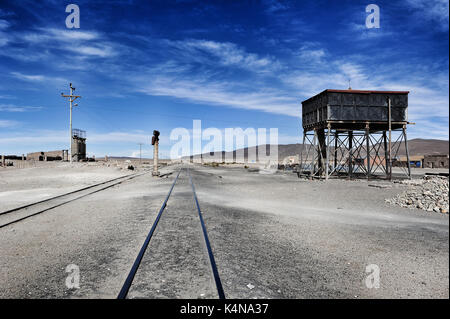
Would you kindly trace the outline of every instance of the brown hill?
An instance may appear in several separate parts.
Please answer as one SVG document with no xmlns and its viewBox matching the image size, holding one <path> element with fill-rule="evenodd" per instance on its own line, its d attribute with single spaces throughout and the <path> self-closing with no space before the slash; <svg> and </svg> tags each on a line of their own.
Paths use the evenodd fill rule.
<svg viewBox="0 0 450 319">
<path fill-rule="evenodd" d="M 444 140 L 428 139 L 413 139 L 408 141 L 410 156 L 420 155 L 444 154 L 449 155 L 449 141 Z M 294 144 L 278 145 L 278 155 L 279 161 L 281 161 L 288 156 L 300 154 L 302 148 L 302 144 L 298 143 L 299 144 Z M 254 151 L 256 148 L 256 153 L 259 148 L 264 148 L 269 145 L 261 145 L 256 147 L 244 148 L 244 155 L 246 159 L 249 151 Z M 400 148 L 399 155 L 406 155 L 404 144 Z M 227 156 L 231 156 L 231 153 L 235 154 L 236 150 L 232 152 L 226 152 Z M 226 154 L 222 150 L 222 155 Z M 199 155 L 195 155 L 196 159 Z"/>
<path fill-rule="evenodd" d="M 410 155 L 425 155 L 440 154 L 444 154 L 449 155 L 449 141 L 442 140 L 428 139 L 413 139 L 408 141 L 408 146 Z M 405 153 L 404 148 L 403 146 L 400 150 L 404 155 Z"/>
</svg>

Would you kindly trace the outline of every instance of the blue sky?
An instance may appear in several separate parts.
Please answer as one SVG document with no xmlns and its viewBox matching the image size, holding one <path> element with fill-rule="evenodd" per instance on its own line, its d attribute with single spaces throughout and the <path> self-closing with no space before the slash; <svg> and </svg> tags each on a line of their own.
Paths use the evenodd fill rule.
<svg viewBox="0 0 450 319">
<path fill-rule="evenodd" d="M 68 148 L 68 102 L 59 95 L 67 92 L 71 81 L 82 98 L 74 112 L 74 128 L 87 130 L 89 155 L 107 155 L 138 156 L 139 143 L 145 143 L 144 156 L 150 155 L 150 137 L 154 128 L 161 131 L 161 153 L 167 157 L 170 148 L 169 133 L 175 127 L 192 128 L 192 119 L 201 119 L 203 127 L 279 128 L 279 144 L 301 142 L 301 101 L 328 88 L 347 89 L 349 78 L 353 89 L 410 90 L 409 120 L 417 124 L 409 127 L 409 137 L 448 139 L 449 117 L 449 21 L 448 0 L 359 1 L 157 1 L 110 0 L 106 1 L 64 1 L 0 0 L 0 153 L 19 154 L 35 151 Z M 65 7 L 73 2 L 81 8 L 80 29 L 67 29 Z M 380 29 L 367 29 L 365 8 L 370 2 L 380 6 Z"/>
</svg>

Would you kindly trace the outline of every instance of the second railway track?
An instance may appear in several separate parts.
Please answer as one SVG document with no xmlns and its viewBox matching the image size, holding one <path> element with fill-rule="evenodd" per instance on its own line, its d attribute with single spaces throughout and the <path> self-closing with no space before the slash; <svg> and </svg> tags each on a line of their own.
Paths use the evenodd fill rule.
<svg viewBox="0 0 450 319">
<path fill-rule="evenodd" d="M 0 229 L 40 214 L 90 195 L 110 188 L 132 179 L 148 173 L 147 172 L 137 173 L 119 177 L 85 187 L 69 192 L 28 204 L 15 208 L 0 212 Z"/>
</svg>

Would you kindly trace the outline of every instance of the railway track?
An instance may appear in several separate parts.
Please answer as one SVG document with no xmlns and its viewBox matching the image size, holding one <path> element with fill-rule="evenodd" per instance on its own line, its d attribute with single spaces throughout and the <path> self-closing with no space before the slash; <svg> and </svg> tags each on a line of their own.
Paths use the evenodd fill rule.
<svg viewBox="0 0 450 319">
<path fill-rule="evenodd" d="M 181 168 L 176 176 L 164 201 L 148 234 L 137 256 L 125 281 L 118 295 L 117 299 L 124 299 L 126 298 L 143 258 L 165 209 L 171 195 L 180 175 L 184 168 Z M 196 206 L 200 224 L 201 224 L 202 233 L 212 272 L 219 299 L 225 299 L 225 295 L 215 260 L 208 236 L 206 227 L 200 207 L 194 184 L 188 167 L 186 171 L 193 194 L 193 198 Z"/>
<path fill-rule="evenodd" d="M 0 212 L 0 229 L 51 210 L 79 199 L 110 188 L 120 184 L 126 181 L 130 180 L 148 173 L 149 172 L 143 172 L 119 177 L 106 181 L 92 185 L 76 190 L 39 201 L 5 211 Z"/>
</svg>

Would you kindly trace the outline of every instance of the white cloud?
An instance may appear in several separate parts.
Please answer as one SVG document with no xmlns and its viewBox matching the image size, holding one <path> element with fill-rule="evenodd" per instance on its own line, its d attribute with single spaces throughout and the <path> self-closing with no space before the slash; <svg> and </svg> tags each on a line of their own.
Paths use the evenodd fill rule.
<svg viewBox="0 0 450 319">
<path fill-rule="evenodd" d="M 268 88 L 263 88 L 256 90 L 252 90 L 233 87 L 232 83 L 203 81 L 196 79 L 190 79 L 182 80 L 172 77 L 159 77 L 146 86 L 142 86 L 137 89 L 138 91 L 149 95 L 162 96 L 168 96 L 187 100 L 198 103 L 218 105 L 241 109 L 252 110 L 298 117 L 300 113 L 299 105 L 298 101 L 294 98 L 286 96 L 275 90 Z"/>
<path fill-rule="evenodd" d="M 45 80 L 45 77 L 42 75 L 29 75 L 23 74 L 19 72 L 11 72 L 11 76 L 12 75 L 17 78 L 22 80 L 31 81 L 38 81 L 40 82 Z"/>
<path fill-rule="evenodd" d="M 430 21 L 437 22 L 439 28 L 443 31 L 449 31 L 449 0 L 406 0 L 406 2 L 411 8 L 418 10 L 416 15 L 418 19 L 428 20 Z"/>
<path fill-rule="evenodd" d="M 0 128 L 8 128 L 17 126 L 19 123 L 20 122 L 9 120 L 1 120 L 0 118 Z"/>
<path fill-rule="evenodd" d="M 4 30 L 7 29 L 10 25 L 10 24 L 7 20 L 1 19 L 0 20 L 0 30 Z"/>
<path fill-rule="evenodd" d="M 180 54 L 187 57 L 193 61 L 199 60 L 199 62 L 213 64 L 217 65 L 218 63 L 224 66 L 231 67 L 231 66 L 251 70 L 255 72 L 260 71 L 272 71 L 279 68 L 280 66 L 278 61 L 272 57 L 268 56 L 260 57 L 258 54 L 246 52 L 243 48 L 238 47 L 236 44 L 228 42 L 219 42 L 207 40 L 202 40 L 190 39 L 192 40 L 174 41 L 167 40 L 163 42 L 170 46 L 181 50 Z"/>
<path fill-rule="evenodd" d="M 34 111 L 42 109 L 42 107 L 24 106 L 20 106 L 9 104 L 0 104 L 0 112 L 21 112 Z"/>
<path fill-rule="evenodd" d="M 112 48 L 108 46 L 100 46 L 96 47 L 92 46 L 74 46 L 72 47 L 68 47 L 67 49 L 77 54 L 87 56 L 88 56 L 109 57 L 114 55 L 114 52 Z"/>
<path fill-rule="evenodd" d="M 2 19 L 0 19 L 0 47 L 5 46 L 10 42 L 11 42 L 11 37 L 7 30 L 10 26 L 10 22 L 6 20 Z"/>
<path fill-rule="evenodd" d="M 15 97 L 11 95 L 7 94 L 5 95 L 0 95 L 0 99 L 14 99 Z"/>
<path fill-rule="evenodd" d="M 396 68 L 390 68 L 383 65 L 378 65 L 375 74 L 371 73 L 374 69 L 363 64 L 338 60 L 331 60 L 327 62 L 328 69 L 323 70 L 319 67 L 306 71 L 295 70 L 282 76 L 284 82 L 296 89 L 299 94 L 305 98 L 315 95 L 326 89 L 346 89 L 350 78 L 352 89 L 394 90 L 409 91 L 408 119 L 417 124 L 409 128 L 411 138 L 415 137 L 428 138 L 439 138 L 444 139 L 448 138 L 449 99 L 448 90 L 448 79 L 435 83 L 427 79 L 441 78 L 439 74 L 427 73 L 421 73 L 419 77 L 406 69 L 399 72 L 399 76 L 390 72 L 384 72 L 385 68 L 396 71 Z"/>
<path fill-rule="evenodd" d="M 54 29 L 40 29 L 45 32 L 46 30 L 47 34 L 49 34 L 54 36 L 55 37 L 51 39 L 59 39 L 62 41 L 72 42 L 75 40 L 96 40 L 100 38 L 100 36 L 97 32 L 87 31 L 72 30 Z"/>
<path fill-rule="evenodd" d="M 415 123 L 415 125 L 409 125 L 407 130 L 408 138 L 409 139 L 419 138 L 424 139 L 434 139 L 449 140 L 449 124 L 448 120 L 443 122 L 439 122 L 431 120 L 423 119 L 418 119 Z"/>
<path fill-rule="evenodd" d="M 265 12 L 270 14 L 281 11 L 287 10 L 289 7 L 287 4 L 280 1 L 274 0 L 266 0 L 262 2 L 266 8 L 265 7 Z"/>
<path fill-rule="evenodd" d="M 15 78 L 26 81 L 31 82 L 53 82 L 64 83 L 68 82 L 66 79 L 58 77 L 52 77 L 41 75 L 29 75 L 18 72 L 11 72 L 10 74 L 14 76 Z"/>
<path fill-rule="evenodd" d="M 15 59 L 27 61 L 43 61 L 41 60 L 51 61 L 59 58 L 61 54 L 60 51 L 70 52 L 72 62 L 77 58 L 93 58 L 98 57 L 103 58 L 110 57 L 117 54 L 115 47 L 120 45 L 108 43 L 101 34 L 93 31 L 85 31 L 61 29 L 49 28 L 38 28 L 31 32 L 15 32 L 3 37 L 0 31 L 0 46 L 4 46 L 9 43 L 25 43 L 29 45 L 28 47 L 9 47 L 1 52 L 1 54 Z M 31 46 L 33 49 L 33 54 L 29 54 Z M 70 67 L 71 63 L 68 66 L 66 62 L 65 67 Z M 73 53 L 77 54 L 74 57 Z"/>
<path fill-rule="evenodd" d="M 2 32 L 0 32 L 0 47 L 5 46 L 6 46 L 9 41 L 8 36 L 7 38 L 6 33 Z"/>
<path fill-rule="evenodd" d="M 308 61 L 309 63 L 314 62 L 320 62 L 325 55 L 326 55 L 324 50 L 322 49 L 316 49 L 318 50 L 310 49 L 301 49 L 298 55 L 300 59 Z"/>
<path fill-rule="evenodd" d="M 116 59 L 110 61 L 118 63 L 94 63 L 97 67 L 94 71 L 117 79 L 121 84 L 121 88 L 132 86 L 132 90 L 155 96 L 168 96 L 190 102 L 299 117 L 301 110 L 301 100 L 318 93 L 327 88 L 347 88 L 349 78 L 354 89 L 392 89 L 411 90 L 410 101 L 410 116 L 412 120 L 427 119 L 431 117 L 448 118 L 448 100 L 448 94 L 441 88 L 428 90 L 426 80 L 414 78 L 406 71 L 404 76 L 393 79 L 392 73 L 396 68 L 391 65 L 374 67 L 363 61 L 345 57 L 335 58 L 329 50 L 317 43 L 307 43 L 292 53 L 293 64 L 284 64 L 272 56 L 262 53 L 249 52 L 245 47 L 229 42 L 221 42 L 209 40 L 188 39 L 179 41 L 154 39 L 142 42 L 142 46 L 137 48 L 122 46 L 117 42 L 108 42 L 107 35 L 93 32 L 58 29 L 38 29 L 39 32 L 20 33 L 15 38 L 27 41 L 37 48 L 45 48 L 45 52 L 50 52 L 54 49 L 74 52 L 72 62 L 77 67 L 93 69 L 94 65 L 89 58 L 104 58 L 118 56 L 118 52 L 131 52 L 130 56 L 136 67 L 129 63 L 125 66 Z M 128 135 L 119 132 L 91 136 L 90 141 L 108 142 L 114 140 L 133 142 L 143 136 L 139 133 Z M 47 75 L 31 74 L 12 72 L 13 76 L 24 81 L 44 83 L 53 79 Z M 28 58 L 41 54 L 39 50 L 31 55 L 18 52 L 8 47 L 9 56 Z M 57 55 L 45 53 L 50 65 L 57 67 L 57 63 L 50 60 Z M 361 24 L 353 27 L 360 31 L 365 27 Z M 52 80 L 70 82 L 58 77 Z M 434 74 L 426 78 L 435 78 Z"/>
<path fill-rule="evenodd" d="M 77 42 L 83 41 L 96 40 L 100 38 L 99 34 L 95 32 L 84 31 L 70 30 L 59 29 L 49 28 L 40 28 L 36 30 L 39 32 L 30 32 L 19 34 L 19 37 L 28 42 L 34 43 L 53 42 L 70 42 L 73 44 Z"/>
<path fill-rule="evenodd" d="M 113 48 L 102 40 L 102 36 L 98 32 L 88 31 L 69 30 L 50 28 L 46 29 L 41 27 L 37 32 L 32 32 L 23 34 L 22 37 L 25 41 L 37 44 L 47 43 L 47 47 L 49 45 L 61 50 L 65 50 L 70 51 L 79 55 L 105 57 L 112 56 L 114 52 Z"/>
<path fill-rule="evenodd" d="M 373 39 L 391 36 L 393 35 L 393 31 L 387 31 L 390 29 L 387 25 L 388 21 L 384 21 L 383 28 L 367 28 L 364 21 L 358 22 L 360 23 L 351 22 L 346 25 L 350 32 L 343 32 L 338 35 L 339 38 L 344 39 L 355 39 L 363 41 L 369 41 Z"/>
</svg>

